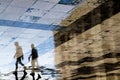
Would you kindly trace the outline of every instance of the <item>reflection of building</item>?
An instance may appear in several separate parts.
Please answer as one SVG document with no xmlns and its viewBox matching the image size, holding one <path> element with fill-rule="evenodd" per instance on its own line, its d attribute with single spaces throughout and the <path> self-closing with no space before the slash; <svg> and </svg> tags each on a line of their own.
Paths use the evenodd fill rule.
<svg viewBox="0 0 120 80">
<path fill-rule="evenodd" d="M 108 0 L 108 1 L 102 4 L 98 4 L 93 6 L 89 6 L 87 2 L 84 3 L 79 6 L 78 7 L 75 11 L 73 11 L 70 17 L 66 18 L 67 19 L 60 23 L 62 24 L 60 25 L 65 26 L 67 27 L 62 29 L 57 33 L 55 35 L 55 43 L 56 47 L 55 52 L 55 60 L 57 68 L 60 69 L 61 75 L 61 76 L 60 80 L 120 80 L 120 72 L 119 68 L 120 64 L 120 16 L 120 9 L 119 0 Z M 90 5 L 92 4 L 92 5 L 98 0 L 88 0 Z M 73 19 L 74 17 L 74 21 Z"/>
</svg>

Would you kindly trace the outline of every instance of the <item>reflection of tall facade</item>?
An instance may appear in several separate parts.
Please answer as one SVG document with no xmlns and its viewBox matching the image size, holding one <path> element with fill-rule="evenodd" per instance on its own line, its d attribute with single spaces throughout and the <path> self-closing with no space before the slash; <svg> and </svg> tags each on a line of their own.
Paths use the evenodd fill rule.
<svg viewBox="0 0 120 80">
<path fill-rule="evenodd" d="M 120 64 L 120 21 L 120 6 L 118 0 L 109 0 L 109 1 L 103 4 L 92 7 L 91 11 L 89 12 L 86 11 L 86 14 L 82 16 L 73 23 L 63 29 L 59 32 L 55 34 L 55 42 L 56 46 L 55 53 L 55 57 L 56 67 L 61 70 L 60 71 L 61 75 L 60 80 L 120 80 L 120 72 L 119 68 Z M 85 8 L 89 6 L 87 5 L 82 5 L 81 8 Z M 79 12 L 79 14 L 84 14 L 81 12 Z M 94 1 L 96 0 L 92 0 Z"/>
</svg>

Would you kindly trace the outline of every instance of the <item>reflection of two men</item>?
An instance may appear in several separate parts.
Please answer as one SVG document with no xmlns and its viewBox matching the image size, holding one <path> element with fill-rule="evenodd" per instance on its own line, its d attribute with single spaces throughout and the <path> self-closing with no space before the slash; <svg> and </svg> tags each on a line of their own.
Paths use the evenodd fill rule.
<svg viewBox="0 0 120 80">
<path fill-rule="evenodd" d="M 16 64 L 15 62 L 16 67 L 15 72 L 12 73 L 15 74 L 16 78 L 16 80 L 17 80 L 17 75 L 18 63 L 22 65 L 23 66 L 24 66 L 24 72 L 25 74 L 23 75 L 27 74 L 25 70 L 26 68 L 23 63 L 22 62 L 23 58 L 24 60 L 23 53 L 21 46 L 20 47 L 18 42 L 15 42 L 16 50 L 14 57 L 15 59 L 16 57 Z M 38 53 L 37 50 L 34 45 L 35 44 L 31 44 L 31 48 L 32 48 L 30 56 L 28 58 L 29 62 L 31 58 L 31 60 L 32 70 L 30 74 L 31 75 L 34 77 L 35 74 L 34 73 L 35 66 L 36 67 L 40 66 L 38 64 L 38 59 L 37 61 L 38 57 Z M 40 75 L 37 76 L 40 77 Z"/>
<path fill-rule="evenodd" d="M 16 54 L 15 52 L 14 58 L 16 58 L 16 64 L 15 62 L 16 66 L 16 70 L 14 71 L 17 71 L 18 67 L 18 63 L 25 67 L 21 60 L 25 59 L 24 58 L 23 55 L 23 51 L 21 45 L 20 47 L 18 42 L 15 42 L 16 50 Z M 28 58 L 30 62 L 30 58 L 31 58 L 32 72 L 33 74 L 35 66 L 38 67 L 38 59 L 37 61 L 38 57 L 38 53 L 36 48 L 35 48 L 34 44 L 31 44 L 31 48 L 32 48 L 30 56 Z M 36 66 L 36 64 L 37 64 L 37 65 Z"/>
</svg>

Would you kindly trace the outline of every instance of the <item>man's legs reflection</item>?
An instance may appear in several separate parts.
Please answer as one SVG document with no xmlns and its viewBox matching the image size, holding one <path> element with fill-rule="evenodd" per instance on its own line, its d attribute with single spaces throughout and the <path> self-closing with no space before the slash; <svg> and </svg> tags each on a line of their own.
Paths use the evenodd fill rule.
<svg viewBox="0 0 120 80">
<path fill-rule="evenodd" d="M 13 74 L 15 75 L 15 79 L 18 80 L 18 75 L 17 71 L 14 71 Z"/>
</svg>

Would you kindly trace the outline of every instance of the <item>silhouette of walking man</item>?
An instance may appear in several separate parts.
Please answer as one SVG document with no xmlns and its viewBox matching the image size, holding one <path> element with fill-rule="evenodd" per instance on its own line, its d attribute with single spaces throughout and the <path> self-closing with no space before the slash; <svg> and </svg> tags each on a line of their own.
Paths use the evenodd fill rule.
<svg viewBox="0 0 120 80">
<path fill-rule="evenodd" d="M 32 58 L 31 62 L 32 68 L 32 72 L 30 74 L 33 78 L 33 80 L 35 80 L 35 77 L 34 69 L 36 65 L 37 62 L 37 68 L 39 66 L 38 63 L 38 59 L 37 61 L 38 57 L 38 53 L 37 50 L 34 45 L 35 44 L 31 44 L 31 48 L 32 48 L 30 56 L 28 58 L 29 62 L 31 57 Z M 40 74 L 38 74 L 38 78 L 36 80 L 39 80 L 41 78 Z"/>
<path fill-rule="evenodd" d="M 31 44 L 31 48 L 32 48 L 30 56 L 28 58 L 29 62 L 31 57 L 32 58 L 31 63 L 32 67 L 32 71 L 31 75 L 34 75 L 34 69 L 36 65 L 37 62 L 37 68 L 38 66 L 38 59 L 37 61 L 38 57 L 38 53 L 37 50 L 34 45 L 35 44 Z"/>
<path fill-rule="evenodd" d="M 24 64 L 20 61 L 24 59 L 23 56 L 23 52 L 21 46 L 20 47 L 18 42 L 15 42 L 16 50 L 16 54 L 15 52 L 14 58 L 16 58 L 16 64 L 15 62 L 16 67 L 15 71 L 17 71 L 18 67 L 18 63 L 22 65 L 23 67 L 24 65 L 24 69 L 25 68 Z"/>
</svg>

